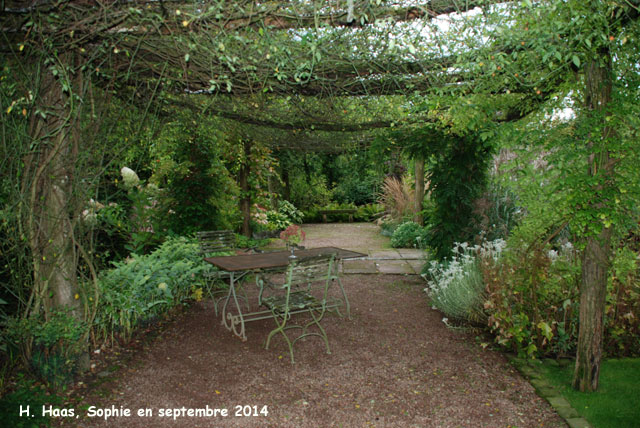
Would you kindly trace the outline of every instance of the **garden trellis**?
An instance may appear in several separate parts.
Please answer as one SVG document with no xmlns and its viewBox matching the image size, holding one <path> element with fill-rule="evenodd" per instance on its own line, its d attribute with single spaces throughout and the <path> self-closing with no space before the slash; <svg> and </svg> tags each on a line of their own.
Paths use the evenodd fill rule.
<svg viewBox="0 0 640 428">
<path fill-rule="evenodd" d="M 590 173 L 598 182 L 589 187 L 598 195 L 614 174 L 615 162 L 608 152 L 612 131 L 606 124 L 613 84 L 612 50 L 624 50 L 624 29 L 637 23 L 639 1 L 587 2 L 513 2 L 444 0 L 412 4 L 383 1 L 288 2 L 222 1 L 144 1 L 37 0 L 1 2 L 2 62 L 14 72 L 15 85 L 8 89 L 2 118 L 21 114 L 27 121 L 22 171 L 16 179 L 20 237 L 31 251 L 33 286 L 25 313 L 58 307 L 77 307 L 75 276 L 80 259 L 91 267 L 91 255 L 75 237 L 80 206 L 75 193 L 81 185 L 78 160 L 110 97 L 118 97 L 150 114 L 168 106 L 184 106 L 185 102 L 207 113 L 204 97 L 226 100 L 295 95 L 336 100 L 345 97 L 370 97 L 402 95 L 427 98 L 419 123 L 430 123 L 459 132 L 478 132 L 481 124 L 455 122 L 447 109 L 468 98 L 471 105 L 480 97 L 492 100 L 484 116 L 490 119 L 518 119 L 537 109 L 543 102 L 565 94 L 576 73 L 583 72 L 586 116 L 593 120 L 603 143 L 588 141 Z M 590 230 L 583 273 L 583 297 L 605 304 L 602 295 L 611 245 L 610 220 L 601 217 L 606 198 L 587 203 L 597 215 L 587 216 L 584 225 Z M 364 130 L 398 122 L 394 117 L 354 125 L 336 118 L 330 122 L 284 120 L 272 113 L 270 118 L 249 110 L 209 109 L 208 114 L 265 127 L 333 131 Z M 597 388 L 598 334 L 603 325 L 596 310 L 582 314 L 584 326 L 594 319 L 581 341 L 578 372 L 585 377 L 576 386 L 588 389 Z M 483 12 L 460 16 L 461 28 L 439 34 L 432 18 L 471 10 L 481 6 Z M 327 140 L 302 139 L 304 149 L 320 148 Z M 540 22 L 559 11 L 548 27 L 534 27 Z M 4 147 L 9 147 L 5 131 Z"/>
</svg>

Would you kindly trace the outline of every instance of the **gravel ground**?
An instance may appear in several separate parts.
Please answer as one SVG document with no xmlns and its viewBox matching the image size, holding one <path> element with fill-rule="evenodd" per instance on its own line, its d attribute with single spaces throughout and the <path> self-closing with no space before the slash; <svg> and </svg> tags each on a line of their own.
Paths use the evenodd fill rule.
<svg viewBox="0 0 640 428">
<path fill-rule="evenodd" d="M 473 334 L 449 330 L 441 321 L 442 315 L 430 308 L 422 290 L 424 283 L 417 275 L 344 275 L 343 282 L 351 303 L 352 319 L 345 319 L 332 314 L 324 320 L 332 353 L 326 354 L 321 341 L 313 337 L 297 342 L 295 350 L 296 364 L 291 364 L 285 342 L 276 340 L 268 351 L 263 347 L 264 339 L 273 326 L 271 319 L 247 324 L 247 341 L 243 342 L 226 330 L 214 315 L 211 302 L 201 302 L 193 305 L 161 327 L 119 352 L 103 353 L 96 357 L 97 370 L 73 394 L 78 419 L 59 419 L 60 426 L 111 427 L 496 427 L 566 427 L 550 407 L 510 365 L 502 354 L 480 346 Z M 308 232 L 306 245 L 310 247 L 333 245 L 351 249 L 386 245 L 372 226 L 359 224 L 304 226 Z M 86 416 L 97 409 L 116 410 L 130 409 L 131 416 Z M 219 415 L 197 416 L 187 412 L 206 407 Z M 148 409 L 152 416 L 137 416 L 138 409 Z"/>
</svg>

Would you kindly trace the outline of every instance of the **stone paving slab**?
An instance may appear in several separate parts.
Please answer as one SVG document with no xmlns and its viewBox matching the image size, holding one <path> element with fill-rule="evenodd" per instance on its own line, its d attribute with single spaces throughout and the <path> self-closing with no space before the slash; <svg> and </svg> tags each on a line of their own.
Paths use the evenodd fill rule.
<svg viewBox="0 0 640 428">
<path fill-rule="evenodd" d="M 425 264 L 424 260 L 413 260 L 409 259 L 408 261 L 407 259 L 407 264 L 412 268 L 415 274 L 421 274 L 422 272 L 423 267 Z"/>
<path fill-rule="evenodd" d="M 536 391 L 541 397 L 545 398 L 558 414 L 558 415 L 564 419 L 570 428 L 592 428 L 586 419 L 579 417 L 579 414 L 564 397 L 562 397 L 556 389 L 545 380 L 533 361 L 516 358 L 511 358 L 512 362 L 522 375 L 527 378 Z M 554 365 L 565 365 L 570 363 L 570 361 L 553 362 L 549 362 Z"/>
<path fill-rule="evenodd" d="M 356 260 L 344 260 L 342 266 L 342 272 L 346 274 L 374 274 L 378 273 L 378 270 L 376 264 L 373 260 L 366 260 L 358 259 Z"/>
<path fill-rule="evenodd" d="M 590 424 L 583 418 L 570 418 L 572 419 L 567 419 L 566 421 L 570 428 L 592 428 Z"/>
<path fill-rule="evenodd" d="M 559 407 L 554 407 L 554 408 L 559 415 L 566 420 L 569 419 L 575 419 L 580 418 L 579 414 L 573 407 L 569 406 L 557 406 Z"/>
<path fill-rule="evenodd" d="M 413 269 L 406 261 L 402 260 L 385 260 L 377 264 L 378 271 L 383 274 L 409 274 L 413 275 L 416 273 Z"/>
<path fill-rule="evenodd" d="M 394 250 L 382 250 L 380 251 L 371 251 L 369 257 L 370 259 L 375 260 L 397 260 L 402 258 L 398 251 Z"/>
<path fill-rule="evenodd" d="M 348 259 L 343 261 L 343 267 L 342 272 L 346 274 L 374 274 L 378 273 L 385 274 L 408 274 L 413 275 L 421 273 L 424 263 L 424 254 L 421 250 L 409 249 L 390 249 L 388 250 L 378 250 L 368 251 L 359 250 L 363 253 L 368 253 L 368 257 L 356 259 Z"/>
<path fill-rule="evenodd" d="M 396 249 L 397 253 L 401 256 L 402 259 L 407 260 L 424 260 L 425 258 L 425 251 L 418 249 Z"/>
<path fill-rule="evenodd" d="M 396 274 L 411 275 L 420 274 L 424 263 L 425 255 L 424 250 L 407 248 L 401 249 L 389 248 L 389 238 L 379 234 L 379 227 L 366 223 L 357 224 L 305 224 L 304 228 L 307 234 L 304 244 L 309 248 L 327 246 L 333 246 L 351 250 L 366 254 L 366 257 L 358 259 L 348 259 L 343 261 L 342 272 L 346 274 Z"/>
</svg>

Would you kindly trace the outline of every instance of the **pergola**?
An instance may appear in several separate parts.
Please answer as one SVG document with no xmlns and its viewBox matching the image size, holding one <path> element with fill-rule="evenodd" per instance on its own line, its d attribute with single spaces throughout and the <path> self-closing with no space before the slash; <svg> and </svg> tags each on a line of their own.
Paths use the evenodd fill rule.
<svg viewBox="0 0 640 428">
<path fill-rule="evenodd" d="M 233 110 L 229 101 L 293 96 L 332 99 L 351 97 L 365 104 L 375 96 L 413 95 L 458 99 L 471 95 L 495 99 L 495 120 L 515 120 L 535 111 L 540 104 L 557 95 L 558 86 L 584 67 L 589 109 L 605 108 L 610 99 L 610 82 L 606 75 L 609 52 L 599 51 L 584 64 L 575 56 L 559 55 L 553 70 L 547 69 L 523 28 L 512 28 L 511 11 L 519 8 L 521 3 L 492 0 L 435 0 L 428 2 L 369 0 L 303 1 L 147 0 L 35 0 L 27 1 L 5 0 L 0 4 L 3 58 L 21 67 L 26 77 L 21 88 L 27 100 L 24 115 L 29 119 L 29 137 L 35 148 L 25 160 L 27 178 L 22 184 L 27 208 L 23 227 L 33 256 L 34 300 L 50 291 L 53 297 L 40 301 L 45 307 L 74 306 L 75 280 L 78 258 L 90 258 L 74 240 L 74 216 L 71 203 L 76 160 L 83 143 L 80 138 L 81 115 L 91 114 L 97 122 L 99 109 L 93 103 L 95 91 L 101 91 L 103 103 L 113 96 L 144 107 L 156 102 L 156 112 L 169 105 L 257 126 L 286 130 L 356 132 L 405 124 L 440 123 L 446 105 L 400 121 L 393 116 L 360 123 L 342 121 L 339 113 L 329 119 L 314 117 L 294 119 L 249 109 Z M 619 29 L 638 18 L 638 1 L 612 3 L 611 26 Z M 281 148 L 323 150 L 321 141 L 301 138 L 298 144 L 280 142 Z M 599 247 L 611 244 L 606 234 L 591 243 L 585 260 L 597 262 Z M 566 43 L 560 33 L 545 42 L 563 52 Z M 525 67 L 517 73 L 507 65 L 518 63 Z M 602 274 L 595 281 L 602 284 Z"/>
</svg>

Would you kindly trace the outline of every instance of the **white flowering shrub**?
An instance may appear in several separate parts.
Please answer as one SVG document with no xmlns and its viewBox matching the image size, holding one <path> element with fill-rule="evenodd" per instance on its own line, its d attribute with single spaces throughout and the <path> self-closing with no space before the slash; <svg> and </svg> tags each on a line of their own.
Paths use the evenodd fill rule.
<svg viewBox="0 0 640 428">
<path fill-rule="evenodd" d="M 129 189 L 139 185 L 140 183 L 140 179 L 135 171 L 125 166 L 121 169 L 121 173 L 125 187 Z"/>
<path fill-rule="evenodd" d="M 426 273 L 421 276 L 428 282 L 425 290 L 435 308 L 441 311 L 449 318 L 474 323 L 486 323 L 486 315 L 483 308 L 485 296 L 485 286 L 479 264 L 478 256 L 483 257 L 489 257 L 497 260 L 506 245 L 505 240 L 499 239 L 491 242 L 486 242 L 481 246 L 470 246 L 466 243 L 455 243 L 452 258 L 443 262 L 432 261 Z"/>
</svg>

